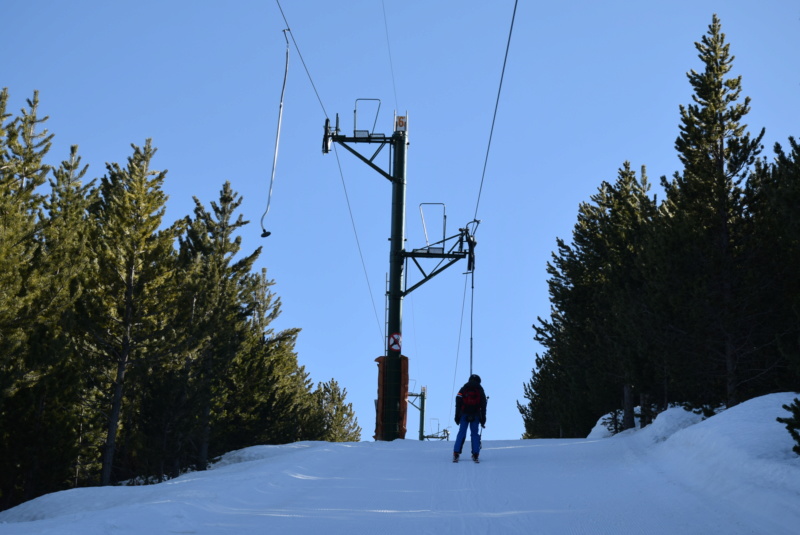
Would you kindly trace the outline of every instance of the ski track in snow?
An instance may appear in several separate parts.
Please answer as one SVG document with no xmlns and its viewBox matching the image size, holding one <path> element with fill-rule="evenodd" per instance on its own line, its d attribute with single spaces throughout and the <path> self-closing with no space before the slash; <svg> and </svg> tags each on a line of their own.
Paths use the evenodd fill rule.
<svg viewBox="0 0 800 535">
<path fill-rule="evenodd" d="M 792 439 L 775 418 L 782 403 L 791 403 L 792 395 L 778 394 L 757 399 L 702 422 L 694 415 L 676 408 L 666 412 L 646 429 L 609 438 L 484 441 L 480 465 L 467 458 L 451 463 L 453 442 L 402 441 L 337 444 L 308 442 L 281 446 L 261 446 L 230 453 L 208 471 L 191 473 L 156 486 L 77 489 L 48 495 L 0 514 L 0 535 L 61 535 L 193 533 L 202 534 L 324 533 L 329 534 L 375 533 L 588 534 L 760 534 L 786 535 L 800 532 L 800 460 L 791 453 Z"/>
</svg>

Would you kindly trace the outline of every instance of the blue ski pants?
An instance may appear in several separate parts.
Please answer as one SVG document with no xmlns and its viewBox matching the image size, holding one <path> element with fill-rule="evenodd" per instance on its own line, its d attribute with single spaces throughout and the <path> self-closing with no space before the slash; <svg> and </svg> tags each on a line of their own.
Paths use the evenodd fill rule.
<svg viewBox="0 0 800 535">
<path fill-rule="evenodd" d="M 461 453 L 466 437 L 468 427 L 471 432 L 471 449 L 473 454 L 478 454 L 480 450 L 479 420 L 478 415 L 474 415 L 474 419 L 471 421 L 468 420 L 468 415 L 462 414 L 460 422 L 460 426 L 456 438 L 454 446 L 454 452 Z"/>
</svg>

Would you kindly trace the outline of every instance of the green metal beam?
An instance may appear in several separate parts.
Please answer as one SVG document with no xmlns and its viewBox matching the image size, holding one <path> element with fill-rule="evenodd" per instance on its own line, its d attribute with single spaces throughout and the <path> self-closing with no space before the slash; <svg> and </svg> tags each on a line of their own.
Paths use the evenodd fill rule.
<svg viewBox="0 0 800 535">
<path fill-rule="evenodd" d="M 371 159 L 368 159 L 349 146 L 343 141 L 360 142 L 357 138 L 346 138 L 338 136 L 334 136 L 333 140 L 337 142 L 342 146 L 377 172 L 392 182 L 394 177 L 373 163 L 374 159 L 386 143 L 385 137 L 381 145 Z"/>
<path fill-rule="evenodd" d="M 402 309 L 403 299 L 405 251 L 404 247 L 406 186 L 407 131 L 396 130 L 391 139 L 394 154 L 392 170 L 392 200 L 389 269 L 387 343 L 385 384 L 383 386 L 384 402 L 383 413 L 384 417 L 382 440 L 389 441 L 404 437 L 401 431 L 401 404 L 406 402 L 401 396 L 402 387 L 401 383 L 402 373 L 400 359 L 402 352 Z"/>
</svg>

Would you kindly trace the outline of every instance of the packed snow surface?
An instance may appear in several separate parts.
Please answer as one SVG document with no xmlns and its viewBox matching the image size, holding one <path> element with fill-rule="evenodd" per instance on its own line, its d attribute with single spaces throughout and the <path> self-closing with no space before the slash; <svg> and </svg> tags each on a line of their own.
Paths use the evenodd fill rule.
<svg viewBox="0 0 800 535">
<path fill-rule="evenodd" d="M 306 442 L 287 445 L 253 447 L 227 454 L 208 471 L 191 473 L 159 485 L 76 489 L 43 496 L 0 514 L 0 535 L 184 534 L 344 533 L 429 534 L 455 533 L 620 534 L 800 534 L 800 458 L 791 451 L 794 441 L 775 417 L 790 415 L 782 407 L 798 395 L 784 392 L 754 399 L 703 421 L 696 415 L 677 408 L 662 413 L 650 427 L 605 438 L 598 426 L 587 439 L 491 441 L 491 420 L 485 431 L 480 465 L 464 458 L 458 465 L 450 462 L 453 443 L 411 441 L 343 443 Z"/>
</svg>

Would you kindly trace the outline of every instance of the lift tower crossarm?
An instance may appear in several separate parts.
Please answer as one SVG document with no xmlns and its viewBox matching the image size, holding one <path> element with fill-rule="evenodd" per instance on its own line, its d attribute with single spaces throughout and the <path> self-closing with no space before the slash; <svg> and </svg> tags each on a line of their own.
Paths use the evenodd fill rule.
<svg viewBox="0 0 800 535">
<path fill-rule="evenodd" d="M 419 270 L 423 273 L 423 279 L 418 282 L 405 290 L 403 293 L 403 296 L 407 296 L 414 290 L 421 286 L 440 273 L 446 269 L 454 264 L 463 257 L 459 256 L 457 257 L 449 257 L 451 258 L 455 258 L 446 264 L 435 269 L 430 273 L 426 274 L 420 265 L 414 259 L 414 262 L 417 266 Z"/>
<path fill-rule="evenodd" d="M 397 131 L 390 139 L 383 134 L 377 134 L 366 131 L 355 130 L 353 137 L 340 134 L 338 114 L 337 115 L 335 127 L 331 126 L 329 118 L 325 120 L 322 150 L 324 155 L 329 152 L 333 142 L 338 143 L 355 156 L 391 182 L 395 181 L 396 177 L 384 170 L 374 163 L 375 159 L 387 143 L 393 144 L 400 139 Z M 367 158 L 346 143 L 376 143 L 380 145 L 371 158 Z"/>
<path fill-rule="evenodd" d="M 334 135 L 330 138 L 339 144 L 384 177 L 390 181 L 394 181 L 394 178 L 388 173 L 375 164 L 373 161 L 387 143 L 387 139 L 382 136 L 378 139 L 372 140 L 373 136 L 366 138 L 360 138 Z M 347 144 L 347 142 L 365 143 L 381 143 L 377 150 L 369 160 Z"/>
<path fill-rule="evenodd" d="M 402 294 L 405 296 L 460 260 L 465 258 L 470 259 L 468 263 L 470 268 L 474 265 L 474 237 L 470 235 L 468 229 L 461 229 L 460 233 L 421 249 L 417 249 L 404 253 L 406 258 L 410 258 L 418 268 L 423 277 L 421 280 L 405 290 Z M 450 261 L 442 265 L 441 261 L 430 273 L 426 272 L 417 260 L 419 258 L 429 258 L 445 260 Z M 444 244 L 449 241 L 457 239 L 448 252 L 444 252 Z M 467 250 L 464 250 L 465 242 L 468 246 Z"/>
</svg>

